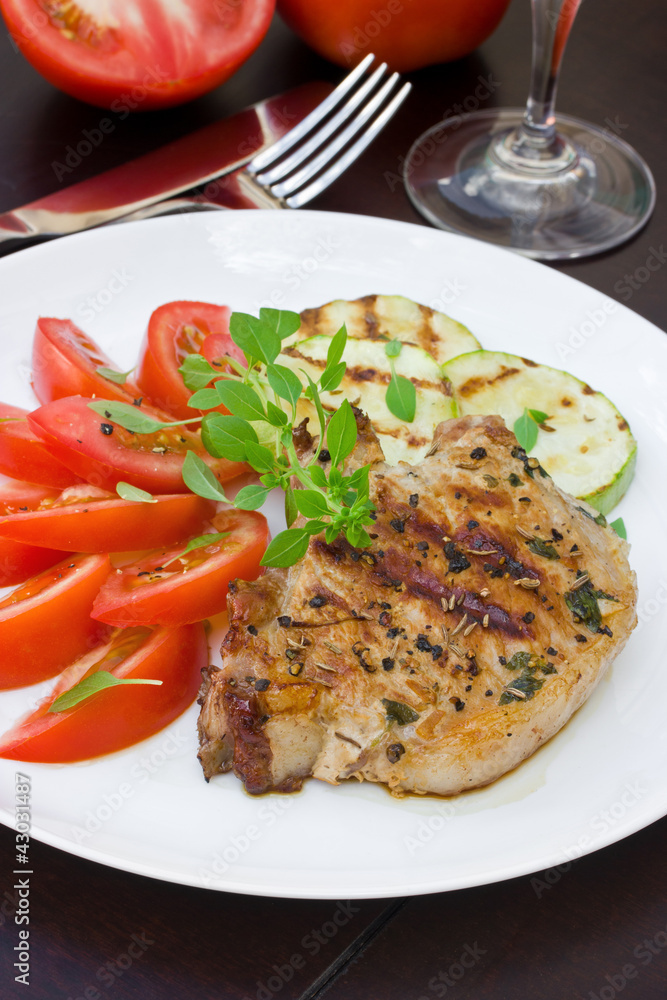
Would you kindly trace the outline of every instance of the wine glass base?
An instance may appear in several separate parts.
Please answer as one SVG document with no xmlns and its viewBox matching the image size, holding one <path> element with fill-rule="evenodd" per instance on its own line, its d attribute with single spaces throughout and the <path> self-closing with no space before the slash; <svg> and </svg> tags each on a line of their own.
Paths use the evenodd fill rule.
<svg viewBox="0 0 667 1000">
<path fill-rule="evenodd" d="M 502 246 L 536 259 L 550 260 L 578 258 L 609 249 L 631 238 L 648 220 L 655 203 L 655 185 L 650 169 L 639 155 L 611 131 L 563 114 L 555 117 L 560 154 L 551 162 L 542 159 L 519 170 L 510 152 L 506 153 L 510 135 L 523 121 L 523 109 L 491 109 L 449 119 L 426 132 L 415 142 L 406 159 L 404 174 L 406 190 L 415 207 L 435 226 Z"/>
</svg>

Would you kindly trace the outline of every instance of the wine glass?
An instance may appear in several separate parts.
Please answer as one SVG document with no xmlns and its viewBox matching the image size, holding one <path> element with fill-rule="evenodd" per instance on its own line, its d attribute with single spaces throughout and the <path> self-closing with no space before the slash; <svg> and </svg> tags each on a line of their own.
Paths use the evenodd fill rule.
<svg viewBox="0 0 667 1000">
<path fill-rule="evenodd" d="M 610 128 L 605 129 L 566 115 L 555 115 L 554 106 L 559 70 L 564 48 L 581 0 L 532 0 L 533 46 L 530 92 L 526 109 L 489 109 L 447 119 L 422 135 L 411 148 L 404 167 L 405 187 L 416 208 L 435 226 L 504 246 L 533 258 L 550 260 L 581 257 L 606 250 L 632 237 L 649 218 L 655 203 L 655 183 L 646 162 Z"/>
</svg>

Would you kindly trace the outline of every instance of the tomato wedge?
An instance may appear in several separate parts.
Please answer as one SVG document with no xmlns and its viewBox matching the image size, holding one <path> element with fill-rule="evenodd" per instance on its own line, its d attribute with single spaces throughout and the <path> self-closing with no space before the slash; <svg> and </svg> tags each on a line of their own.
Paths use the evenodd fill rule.
<svg viewBox="0 0 667 1000">
<path fill-rule="evenodd" d="M 0 516 L 0 537 L 37 546 L 42 545 L 77 552 L 105 552 L 144 549 L 170 544 L 196 533 L 215 512 L 217 503 L 191 494 L 178 494 L 154 497 L 152 502 L 138 502 L 121 499 L 86 483 L 68 489 L 55 497 L 49 494 L 36 509 Z"/>
<path fill-rule="evenodd" d="M 66 466 L 93 485 L 115 492 L 118 481 L 124 481 L 152 493 L 161 494 L 184 493 L 188 489 L 180 476 L 186 452 L 191 450 L 204 460 L 221 484 L 247 470 L 247 465 L 213 458 L 203 448 L 200 434 L 184 427 L 171 428 L 151 434 L 135 434 L 107 421 L 89 408 L 90 399 L 76 396 L 56 400 L 34 411 L 29 418 L 30 427 L 44 440 L 49 450 Z"/>
<path fill-rule="evenodd" d="M 68 555 L 65 551 L 28 544 L 3 537 L 0 541 L 0 587 L 15 586 L 60 561 Z M 58 496 L 57 491 L 41 486 L 13 480 L 0 481 L 0 517 L 36 509 L 44 500 Z"/>
<path fill-rule="evenodd" d="M 60 561 L 68 554 L 66 551 L 34 546 L 4 538 L 0 542 L 0 587 L 6 587 L 15 586 L 25 581 L 30 577 L 43 571 Z"/>
<path fill-rule="evenodd" d="M 47 486 L 63 489 L 81 480 L 52 455 L 42 439 L 28 425 L 27 418 L 29 414 L 27 410 L 0 402 L 0 472 L 16 479 Z"/>
<path fill-rule="evenodd" d="M 210 617 L 226 609 L 228 583 L 235 578 L 253 580 L 261 573 L 260 562 L 269 540 L 269 530 L 265 517 L 257 512 L 226 510 L 215 516 L 212 522 L 216 532 L 230 532 L 228 537 L 183 555 L 186 543 L 170 549 L 151 553 L 139 562 L 124 567 L 111 574 L 95 600 L 92 613 L 97 619 L 116 625 L 145 624 L 177 625 Z"/>
<path fill-rule="evenodd" d="M 103 367 L 119 372 L 117 367 L 85 333 L 69 320 L 38 318 L 33 342 L 32 363 L 32 385 L 38 399 L 43 404 L 59 398 L 73 395 L 94 396 L 131 403 L 142 395 L 140 391 L 133 383 L 127 381 L 120 385 L 98 373 L 96 368 Z"/>
<path fill-rule="evenodd" d="M 33 684 L 53 676 L 94 645 L 106 631 L 90 616 L 93 600 L 112 568 L 108 555 L 70 556 L 42 574 L 32 578 L 0 602 L 0 688 L 12 688 Z"/>
<path fill-rule="evenodd" d="M 136 377 L 140 390 L 158 406 L 182 420 L 200 415 L 201 411 L 189 407 L 188 401 L 192 393 L 186 387 L 178 370 L 187 355 L 204 352 L 203 348 L 207 345 L 207 360 L 219 360 L 225 353 L 245 363 L 244 355 L 229 336 L 229 318 L 231 314 L 229 307 L 200 302 L 177 301 L 165 304 L 154 311 L 150 318 Z"/>
<path fill-rule="evenodd" d="M 204 627 L 199 623 L 175 629 L 140 629 L 122 630 L 67 669 L 61 676 L 52 693 L 35 711 L 0 738 L 0 757 L 31 762 L 66 763 L 83 760 L 120 750 L 147 738 L 162 729 L 179 716 L 195 699 L 201 680 L 201 671 L 208 661 L 208 651 Z M 50 713 L 49 708 L 58 696 L 84 678 L 100 670 L 107 670 L 117 678 L 132 679 L 145 678 L 163 681 L 161 685 L 126 685 L 107 688 L 63 712 Z"/>
<path fill-rule="evenodd" d="M 209 362 L 213 366 L 224 370 L 228 367 L 225 363 L 225 355 L 230 356 L 244 365 L 247 364 L 243 353 L 234 342 L 229 334 L 209 334 L 203 341 L 200 352 Z"/>
</svg>

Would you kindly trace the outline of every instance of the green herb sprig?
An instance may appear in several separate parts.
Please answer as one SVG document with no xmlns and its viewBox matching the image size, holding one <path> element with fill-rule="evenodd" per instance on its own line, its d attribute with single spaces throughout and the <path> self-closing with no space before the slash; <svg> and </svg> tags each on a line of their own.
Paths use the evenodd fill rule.
<svg viewBox="0 0 667 1000">
<path fill-rule="evenodd" d="M 618 536 L 627 541 L 627 530 L 623 518 L 619 517 L 610 523 L 610 527 L 615 531 Z"/>
<path fill-rule="evenodd" d="M 386 392 L 385 401 L 390 412 L 399 419 L 409 422 L 414 421 L 416 412 L 416 391 L 414 383 L 407 378 L 396 373 L 395 364 L 395 359 L 400 355 L 403 345 L 401 341 L 391 340 L 385 344 L 385 353 L 390 363 L 391 373 L 391 379 Z"/>
<path fill-rule="evenodd" d="M 125 372 L 122 372 L 103 366 L 96 367 L 95 372 L 115 384 L 124 385 L 130 375 L 134 369 L 133 368 Z"/>
<path fill-rule="evenodd" d="M 261 565 L 279 567 L 291 566 L 306 553 L 310 537 L 322 532 L 328 545 L 342 534 L 354 547 L 366 547 L 372 542 L 365 527 L 372 525 L 374 506 L 369 499 L 369 466 L 344 475 L 344 463 L 355 447 L 358 429 L 352 408 L 346 398 L 331 416 L 325 413 L 319 393 L 338 389 L 347 368 L 342 359 L 348 335 L 344 324 L 331 340 L 324 370 L 316 382 L 303 370 L 303 381 L 293 370 L 276 363 L 283 340 L 297 332 L 301 321 L 297 313 L 261 308 L 259 317 L 234 312 L 230 318 L 230 334 L 235 344 L 245 353 L 246 365 L 228 356 L 224 374 L 199 354 L 188 355 L 180 368 L 186 387 L 193 391 L 188 404 L 196 409 L 213 410 L 223 405 L 230 413 L 211 412 L 185 421 L 160 422 L 130 404 L 99 400 L 88 405 L 106 419 L 141 435 L 201 420 L 201 442 L 212 457 L 248 463 L 259 476 L 259 483 L 243 487 L 231 501 L 205 461 L 191 449 L 186 454 L 181 474 L 187 487 L 199 496 L 229 503 L 240 509 L 258 510 L 274 488 L 284 490 L 287 529 L 270 541 Z M 293 440 L 299 399 L 306 398 L 315 406 L 320 436 L 314 453 L 307 463 L 301 464 Z M 306 519 L 300 527 L 292 527 L 298 515 Z M 414 392 L 412 382 L 395 376 L 407 385 Z M 400 415 L 407 419 L 405 407 Z"/>
<path fill-rule="evenodd" d="M 537 441 L 538 435 L 538 428 L 546 422 L 549 418 L 548 414 L 538 410 L 524 408 L 523 414 L 514 423 L 513 430 L 519 444 L 526 452 L 530 452 L 534 447 Z"/>
<path fill-rule="evenodd" d="M 119 497 L 123 499 L 136 502 L 151 503 L 158 503 L 157 498 L 148 492 L 123 481 L 119 481 L 116 485 L 116 491 Z"/>
<path fill-rule="evenodd" d="M 295 333 L 301 324 L 299 314 L 263 308 L 258 318 L 243 313 L 232 313 L 229 326 L 233 342 L 245 352 L 246 367 L 228 357 L 229 371 L 222 375 L 199 355 L 188 355 L 180 369 L 186 386 L 195 392 L 188 402 L 195 408 L 209 409 L 223 405 L 230 414 L 206 413 L 202 419 L 202 442 L 211 456 L 248 463 L 260 477 L 259 483 L 243 487 L 232 502 L 239 509 L 258 510 L 275 487 L 284 490 L 287 529 L 273 538 L 261 563 L 266 566 L 288 567 L 304 556 L 311 536 L 322 533 L 329 544 L 342 533 L 351 545 L 364 548 L 372 542 L 365 527 L 372 524 L 373 505 L 369 500 L 368 465 L 344 476 L 343 464 L 356 445 L 357 428 L 353 410 L 346 399 L 330 417 L 325 413 L 319 393 L 338 389 L 347 368 L 342 360 L 348 333 L 343 325 L 331 340 L 324 369 L 316 383 L 304 370 L 302 379 L 291 369 L 276 363 L 283 339 Z M 293 440 L 298 402 L 303 396 L 315 406 L 320 435 L 315 452 L 307 464 L 300 463 Z M 195 494 L 229 502 L 216 478 L 202 459 L 189 451 L 183 466 L 183 480 Z M 306 520 L 301 527 L 292 527 L 299 513 Z M 329 454 L 328 463 L 320 460 L 325 446 Z"/>
<path fill-rule="evenodd" d="M 155 679 L 143 679 L 119 678 L 107 671 L 101 670 L 86 677 L 74 686 L 57 697 L 48 709 L 48 713 L 56 713 L 68 710 L 102 690 L 111 687 L 122 685 L 161 685 L 163 681 Z"/>
</svg>

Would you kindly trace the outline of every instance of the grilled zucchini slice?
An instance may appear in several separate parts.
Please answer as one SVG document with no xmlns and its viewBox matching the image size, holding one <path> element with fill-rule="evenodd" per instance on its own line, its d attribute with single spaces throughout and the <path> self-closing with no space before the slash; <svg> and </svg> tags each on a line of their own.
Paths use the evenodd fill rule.
<svg viewBox="0 0 667 1000">
<path fill-rule="evenodd" d="M 477 351 L 455 358 L 443 367 L 444 374 L 451 380 L 459 414 L 499 414 L 510 429 L 526 407 L 547 413 L 546 429 L 540 429 L 533 454 L 562 490 L 586 501 L 603 514 L 610 512 L 625 493 L 634 475 L 637 445 L 627 422 L 608 398 L 568 373 L 509 354 L 499 352 Z"/>
<path fill-rule="evenodd" d="M 399 295 L 368 295 L 353 301 L 337 300 L 316 308 L 306 309 L 301 314 L 302 324 L 293 341 L 307 339 L 318 335 L 333 336 L 345 322 L 349 338 L 363 340 L 394 339 L 422 348 L 441 364 L 458 355 L 477 350 L 481 345 L 467 328 L 444 314 Z"/>
<path fill-rule="evenodd" d="M 335 411 L 344 397 L 357 405 L 369 416 L 388 463 L 395 464 L 402 460 L 412 463 L 420 462 L 430 448 L 435 427 L 442 421 L 457 415 L 450 384 L 442 377 L 440 365 L 425 351 L 406 342 L 395 362 L 396 371 L 413 382 L 417 391 L 417 404 L 415 420 L 409 424 L 396 418 L 386 406 L 385 395 L 391 376 L 391 369 L 384 350 L 384 341 L 348 339 L 344 354 L 347 371 L 339 388 L 334 392 L 322 392 L 321 399 L 325 410 Z M 278 362 L 299 372 L 305 370 L 315 382 L 324 369 L 331 338 L 327 336 L 316 336 L 284 347 Z M 310 417 L 311 428 L 318 426 L 314 405 L 303 398 L 298 403 L 297 418 Z"/>
</svg>

